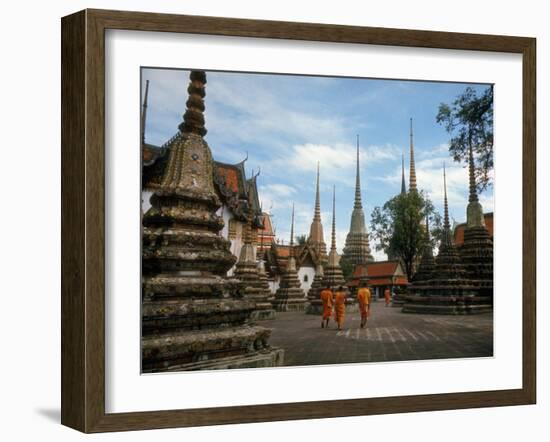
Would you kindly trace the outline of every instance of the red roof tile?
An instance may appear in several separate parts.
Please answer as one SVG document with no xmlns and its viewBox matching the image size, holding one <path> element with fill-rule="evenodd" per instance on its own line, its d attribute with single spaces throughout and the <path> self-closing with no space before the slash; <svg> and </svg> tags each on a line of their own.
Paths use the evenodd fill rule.
<svg viewBox="0 0 550 442">
<path fill-rule="evenodd" d="M 394 275 L 399 265 L 398 261 L 381 261 L 367 264 L 367 273 L 369 278 L 377 277 L 390 276 Z M 362 275 L 364 270 L 363 266 L 356 266 L 353 273 L 353 277 L 358 277 Z"/>
<path fill-rule="evenodd" d="M 235 169 L 218 165 L 216 169 L 217 174 L 223 178 L 226 186 L 235 193 L 239 193 L 239 180 L 237 172 Z"/>
</svg>

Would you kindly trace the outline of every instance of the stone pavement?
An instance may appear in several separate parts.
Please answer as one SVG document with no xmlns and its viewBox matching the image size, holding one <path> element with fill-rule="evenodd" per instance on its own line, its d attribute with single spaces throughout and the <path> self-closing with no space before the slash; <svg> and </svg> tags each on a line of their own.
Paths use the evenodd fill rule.
<svg viewBox="0 0 550 442">
<path fill-rule="evenodd" d="M 454 316 L 411 314 L 402 313 L 400 308 L 385 307 L 383 301 L 374 303 L 366 329 L 359 329 L 360 319 L 359 313 L 347 313 L 343 330 L 337 331 L 335 322 L 331 319 L 328 329 L 322 329 L 320 316 L 303 314 L 303 312 L 278 312 L 276 320 L 262 321 L 262 325 L 273 329 L 270 344 L 285 349 L 284 366 L 294 366 L 362 362 L 400 361 L 411 360 L 475 357 L 488 357 L 493 355 L 493 325 L 492 314 L 464 316 Z"/>
</svg>

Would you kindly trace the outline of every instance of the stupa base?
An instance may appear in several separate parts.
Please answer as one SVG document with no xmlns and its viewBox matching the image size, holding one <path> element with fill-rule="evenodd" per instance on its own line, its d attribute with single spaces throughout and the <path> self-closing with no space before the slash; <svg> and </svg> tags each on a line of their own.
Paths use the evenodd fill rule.
<svg viewBox="0 0 550 442">
<path fill-rule="evenodd" d="M 319 315 L 323 314 L 323 305 L 321 301 L 316 301 L 318 300 L 312 301 L 314 300 L 310 301 L 305 311 L 306 314 Z"/>
<path fill-rule="evenodd" d="M 391 302 L 391 307 L 395 307 L 399 308 L 403 307 L 406 301 L 406 299 L 401 295 L 394 295 Z"/>
<path fill-rule="evenodd" d="M 265 368 L 282 366 L 284 362 L 284 350 L 277 348 L 271 348 L 265 350 L 259 351 L 243 356 L 232 356 L 216 360 L 176 365 L 167 365 L 166 367 L 141 371 L 144 373 L 166 372 L 185 371 L 212 370 L 242 369 L 247 368 Z"/>
<path fill-rule="evenodd" d="M 236 359 L 241 359 L 247 364 L 250 356 L 261 354 L 265 355 L 274 350 L 267 343 L 271 332 L 268 328 L 252 325 L 244 325 L 237 328 L 233 327 L 201 330 L 185 331 L 146 336 L 142 338 L 142 371 L 146 373 L 159 372 L 169 370 L 194 370 L 215 368 L 220 363 L 220 368 L 227 366 L 229 361 L 234 365 Z"/>
<path fill-rule="evenodd" d="M 474 296 L 474 297 L 466 299 L 466 309 L 468 314 L 478 314 L 489 313 L 493 311 L 492 297 L 479 296 Z"/>
<path fill-rule="evenodd" d="M 463 315 L 468 314 L 464 306 L 450 305 L 423 304 L 415 303 L 405 303 L 402 307 L 402 312 L 405 313 L 428 314 L 449 315 Z"/>
<path fill-rule="evenodd" d="M 278 312 L 294 312 L 305 311 L 307 307 L 307 303 L 306 299 L 295 299 L 289 298 L 287 299 L 275 299 L 273 302 L 273 308 Z"/>
<path fill-rule="evenodd" d="M 251 320 L 256 321 L 268 320 L 277 318 L 276 317 L 276 313 L 274 309 L 270 308 L 268 309 L 259 309 L 252 312 L 251 316 Z"/>
</svg>

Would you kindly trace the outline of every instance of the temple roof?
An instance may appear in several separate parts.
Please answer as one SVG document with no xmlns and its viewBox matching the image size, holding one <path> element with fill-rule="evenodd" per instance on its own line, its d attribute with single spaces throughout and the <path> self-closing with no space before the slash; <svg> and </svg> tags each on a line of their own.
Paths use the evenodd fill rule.
<svg viewBox="0 0 550 442">
<path fill-rule="evenodd" d="M 404 272 L 399 261 L 397 260 L 389 260 L 385 261 L 379 261 L 360 265 L 356 266 L 352 275 L 353 277 L 362 275 L 364 271 L 364 267 L 366 267 L 369 278 L 379 277 L 386 276 L 400 276 L 404 275 Z"/>
<path fill-rule="evenodd" d="M 354 270 L 348 286 L 356 286 L 365 273 L 365 267 L 369 280 L 369 285 L 404 285 L 408 284 L 406 276 L 398 260 L 390 260 L 386 261 L 380 261 L 357 265 Z"/>
<path fill-rule="evenodd" d="M 223 185 L 229 190 L 240 197 L 246 199 L 247 195 L 247 182 L 244 167 L 244 161 L 236 164 L 231 164 L 214 161 L 215 171 L 215 181 L 221 185 Z"/>
<path fill-rule="evenodd" d="M 246 190 L 249 197 L 249 200 L 254 210 L 258 215 L 256 216 L 261 217 L 262 214 L 261 207 L 257 185 L 257 176 L 259 175 L 255 175 L 250 178 L 246 180 Z"/>
<path fill-rule="evenodd" d="M 142 149 L 143 165 L 146 166 L 152 165 L 159 157 L 165 155 L 165 150 L 157 146 L 147 143 L 143 143 Z"/>
<path fill-rule="evenodd" d="M 282 274 L 285 270 L 290 256 L 291 246 L 272 243 L 270 249 L 266 254 L 266 258 L 269 270 L 272 275 L 277 274 Z M 307 244 L 306 244 L 292 246 L 296 262 L 297 269 L 310 262 L 315 267 L 322 262 L 319 257 L 314 248 Z"/>
<path fill-rule="evenodd" d="M 273 236 L 275 235 L 272 224 L 271 217 L 268 213 L 263 212 L 261 215 L 262 219 L 262 227 L 258 229 L 258 233 L 263 235 L 266 236 Z"/>
</svg>

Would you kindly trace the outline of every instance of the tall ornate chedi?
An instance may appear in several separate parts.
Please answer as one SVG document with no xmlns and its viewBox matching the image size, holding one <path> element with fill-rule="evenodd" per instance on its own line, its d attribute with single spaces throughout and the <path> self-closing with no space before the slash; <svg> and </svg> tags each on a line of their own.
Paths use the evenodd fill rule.
<svg viewBox="0 0 550 442">
<path fill-rule="evenodd" d="M 356 180 L 354 205 L 351 217 L 350 229 L 347 236 L 342 258 L 345 262 L 350 264 L 354 267 L 359 264 L 365 264 L 374 261 L 370 248 L 368 234 L 366 229 L 364 212 L 363 211 L 361 197 L 360 174 L 359 151 L 359 136 L 357 136 Z"/>
<path fill-rule="evenodd" d="M 276 291 L 273 303 L 274 308 L 278 311 L 304 311 L 306 307 L 306 297 L 299 280 L 296 267 L 296 262 L 294 254 L 294 243 L 293 239 L 294 231 L 294 204 L 292 210 L 291 235 L 290 239 L 289 256 L 285 271 L 282 276 L 278 290 Z"/>
<path fill-rule="evenodd" d="M 251 300 L 238 296 L 239 280 L 226 278 L 226 274 L 235 262 L 235 257 L 230 253 L 229 242 L 219 235 L 224 220 L 215 213 L 222 206 L 213 186 L 213 163 L 210 148 L 203 138 L 206 133 L 203 115 L 206 77 L 204 71 L 191 71 L 188 91 L 187 110 L 179 127 L 180 136 L 171 147 L 168 161 L 162 180 L 151 198 L 152 206 L 143 217 L 142 260 L 142 372 L 148 372 L 278 366 L 282 364 L 284 351 L 268 347 L 270 329 L 248 323 L 256 304 Z"/>
<path fill-rule="evenodd" d="M 340 260 L 337 252 L 336 241 L 336 223 L 335 219 L 336 214 L 335 205 L 335 186 L 333 189 L 332 225 L 331 234 L 331 247 L 329 252 L 327 265 L 324 268 L 324 274 L 322 282 L 322 287 L 330 287 L 334 293 L 341 285 L 347 293 L 348 291 L 340 264 Z M 357 305 L 356 300 L 348 297 L 347 302 L 347 309 L 350 311 L 357 310 Z"/>
<path fill-rule="evenodd" d="M 321 220 L 320 195 L 320 183 L 319 162 L 317 166 L 316 193 L 314 215 L 310 228 L 310 233 L 307 242 L 316 253 L 322 262 L 326 262 L 327 258 L 326 247 L 324 240 L 323 228 Z"/>
<path fill-rule="evenodd" d="M 307 295 L 308 299 L 308 305 L 305 313 L 312 314 L 320 314 L 323 310 L 322 306 L 322 302 L 320 298 L 320 293 L 323 288 L 323 284 L 324 272 L 322 264 L 318 263 L 316 267 L 315 275 Z"/>
<path fill-rule="evenodd" d="M 413 134 L 413 120 L 414 119 L 410 118 L 410 161 L 409 184 L 409 192 L 417 192 L 416 172 L 415 165 L 414 151 Z"/>
<path fill-rule="evenodd" d="M 464 233 L 464 242 L 460 250 L 461 255 L 470 279 L 477 290 L 477 295 L 469 307 L 473 310 L 478 310 L 485 311 L 490 310 L 493 300 L 493 242 L 485 225 L 483 209 L 479 201 L 476 188 L 474 159 L 471 145 L 469 151 L 469 202 L 467 208 L 467 223 Z"/>
<path fill-rule="evenodd" d="M 257 264 L 258 272 L 259 285 L 259 289 L 263 292 L 266 298 L 271 305 L 274 298 L 273 294 L 271 291 L 269 284 L 269 279 L 265 269 L 265 263 L 263 257 L 260 258 Z"/>
<path fill-rule="evenodd" d="M 409 285 L 408 289 L 408 293 L 404 300 L 406 304 L 410 296 L 426 296 L 430 289 L 430 282 L 434 276 L 435 264 L 430 236 L 428 217 L 426 215 L 426 225 L 427 239 L 421 259 L 418 268 Z M 410 302 L 415 302 L 414 297 Z"/>
<path fill-rule="evenodd" d="M 234 277 L 242 282 L 241 291 L 245 298 L 250 299 L 255 302 L 255 309 L 252 313 L 251 318 L 259 320 L 272 319 L 276 316 L 269 299 L 271 294 L 268 285 L 266 290 L 267 277 L 265 280 L 260 279 L 256 257 L 256 252 L 252 238 L 252 232 L 253 214 L 249 203 L 249 211 L 247 215 L 247 223 L 245 227 L 244 241 L 234 273 Z"/>
<path fill-rule="evenodd" d="M 473 286 L 468 279 L 467 273 L 458 251 L 452 241 L 449 219 L 445 168 L 444 171 L 444 226 L 443 235 L 432 276 L 426 283 L 427 287 L 421 290 L 418 286 L 415 296 L 408 296 L 402 312 L 420 313 L 461 314 L 469 313 L 466 308 L 474 294 Z"/>
</svg>

